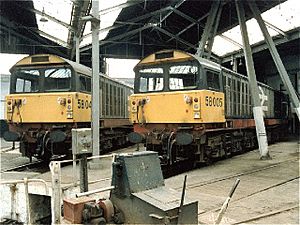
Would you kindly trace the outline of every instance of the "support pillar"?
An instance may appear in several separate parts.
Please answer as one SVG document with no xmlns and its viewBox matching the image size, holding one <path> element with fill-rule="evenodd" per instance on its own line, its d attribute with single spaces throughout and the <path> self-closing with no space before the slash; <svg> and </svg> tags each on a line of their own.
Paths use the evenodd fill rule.
<svg viewBox="0 0 300 225">
<path fill-rule="evenodd" d="M 199 57 L 203 57 L 205 51 L 205 47 L 207 43 L 209 36 L 210 33 L 212 32 L 214 23 L 216 19 L 217 13 L 220 5 L 220 1 L 218 0 L 214 1 L 213 0 L 209 15 L 207 19 L 205 27 L 196 53 Z"/>
<path fill-rule="evenodd" d="M 294 108 L 300 122 L 300 103 L 295 90 L 292 84 L 278 52 L 275 45 L 273 40 L 270 35 L 262 18 L 260 14 L 260 12 L 255 3 L 255 1 L 251 1 L 251 4 L 248 0 L 248 3 L 254 15 L 254 16 L 258 23 L 263 34 L 273 59 L 281 78 L 284 85 L 292 101 Z"/>
<path fill-rule="evenodd" d="M 91 123 L 92 131 L 92 142 L 93 156 L 101 155 L 100 154 L 100 138 L 99 140 L 100 134 L 99 130 L 100 126 L 100 115 L 99 111 L 100 107 L 99 94 L 100 87 L 99 82 L 100 82 L 99 71 L 99 30 L 100 26 L 99 13 L 99 1 L 97 0 L 92 0 L 92 17 L 93 17 L 91 21 L 92 33 L 92 78 L 93 76 L 92 83 L 92 125 Z"/>
<path fill-rule="evenodd" d="M 52 177 L 52 188 L 51 203 L 51 207 L 52 223 L 50 223 L 54 225 L 57 224 L 57 225 L 61 224 L 61 167 L 59 162 L 53 161 L 50 164 L 50 169 Z"/>
<path fill-rule="evenodd" d="M 216 35 L 219 24 L 220 19 L 222 11 L 222 9 L 223 5 L 221 3 L 220 6 L 219 5 L 217 13 L 212 29 L 211 27 L 211 31 L 208 38 L 207 47 L 207 59 L 210 59 L 212 51 L 213 44 L 214 42 L 214 38 Z"/>
<path fill-rule="evenodd" d="M 269 155 L 267 138 L 266 131 L 264 123 L 263 112 L 259 96 L 259 91 L 257 83 L 254 65 L 253 61 L 252 54 L 247 31 L 245 15 L 244 9 L 242 1 L 235 0 L 236 8 L 239 22 L 242 36 L 243 43 L 243 47 L 246 63 L 246 67 L 249 81 L 250 85 L 252 99 L 254 104 L 253 110 L 254 120 L 255 118 L 256 131 L 261 159 L 270 159 L 270 155 Z"/>
<path fill-rule="evenodd" d="M 76 59 L 76 63 L 80 63 L 80 51 L 79 47 L 80 43 L 80 38 L 76 36 L 75 39 L 75 45 Z"/>
</svg>

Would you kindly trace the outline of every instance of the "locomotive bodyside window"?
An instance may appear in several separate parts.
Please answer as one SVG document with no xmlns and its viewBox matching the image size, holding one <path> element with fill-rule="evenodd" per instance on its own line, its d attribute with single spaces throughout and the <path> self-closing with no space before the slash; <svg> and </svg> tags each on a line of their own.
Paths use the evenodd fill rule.
<svg viewBox="0 0 300 225">
<path fill-rule="evenodd" d="M 220 90 L 220 86 L 219 73 L 214 72 L 209 70 L 207 70 L 206 73 L 207 85 L 208 89 L 216 90 Z"/>
<path fill-rule="evenodd" d="M 79 77 L 80 87 L 80 91 L 87 92 L 89 92 L 90 94 L 91 90 L 91 78 L 86 76 L 80 75 Z"/>
</svg>

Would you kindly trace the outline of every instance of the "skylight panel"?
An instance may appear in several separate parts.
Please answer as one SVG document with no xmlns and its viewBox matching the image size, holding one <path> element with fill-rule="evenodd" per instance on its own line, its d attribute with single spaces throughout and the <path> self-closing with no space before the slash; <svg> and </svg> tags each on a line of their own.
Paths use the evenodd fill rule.
<svg viewBox="0 0 300 225">
<path fill-rule="evenodd" d="M 277 28 L 282 31 L 288 31 L 295 28 L 300 27 L 300 7 L 299 0 L 289 0 L 285 2 L 276 6 L 265 12 L 261 15 L 263 20 Z M 241 48 L 229 41 L 220 36 L 216 36 L 214 40 L 214 44 L 212 50 L 216 55 L 223 56 L 231 52 L 241 49 Z M 264 38 L 260 28 L 256 20 L 253 18 L 246 22 L 250 46 L 264 40 Z M 229 38 L 234 42 L 242 46 L 242 38 L 240 29 L 239 25 L 221 34 Z M 278 30 L 275 29 L 266 24 L 269 33 L 272 37 L 279 34 Z"/>
<path fill-rule="evenodd" d="M 33 0 L 34 6 L 35 9 L 57 19 L 65 24 L 70 24 L 72 7 L 72 2 L 69 0 L 51 0 L 53 1 L 47 0 L 48 1 L 42 0 Z M 67 42 L 69 29 L 67 27 L 48 18 L 45 23 L 41 21 L 42 15 L 36 14 L 37 23 L 40 35 L 61 45 L 67 48 Z"/>
<path fill-rule="evenodd" d="M 239 50 L 240 48 L 232 43 L 226 40 L 218 35 L 214 38 L 214 42 L 212 50 L 214 53 L 220 56 L 224 55 L 229 52 Z"/>
<path fill-rule="evenodd" d="M 278 5 L 274 7 L 266 12 L 262 14 L 263 19 L 268 22 L 277 27 L 281 30 L 283 31 L 287 31 L 296 28 L 300 26 L 300 4 L 299 0 L 288 0 L 288 1 Z"/>
<path fill-rule="evenodd" d="M 46 14 L 56 18 L 61 21 L 65 22 L 65 23 L 69 24 L 71 19 L 72 3 L 72 1 L 70 0 L 33 0 L 34 6 L 34 8 L 40 11 L 43 11 L 44 8 L 45 15 Z"/>
<path fill-rule="evenodd" d="M 43 32 L 40 32 L 40 35 L 45 37 L 59 44 L 61 44 L 65 47 L 68 47 L 66 46 L 68 35 L 68 29 L 65 27 L 59 24 L 49 20 L 46 22 L 40 22 L 38 26 L 39 30 Z M 39 21 L 41 18 L 41 16 L 40 15 L 36 15 L 37 20 Z M 42 33 L 44 32 L 45 34 Z M 47 34 L 49 35 L 46 35 Z"/>
<path fill-rule="evenodd" d="M 99 40 L 101 40 L 105 39 L 109 31 L 102 31 L 101 33 L 101 29 L 104 29 L 109 27 L 113 25 L 116 19 L 120 13 L 122 9 L 114 9 L 116 10 L 111 10 L 104 14 L 100 15 L 100 25 Z M 121 4 L 127 2 L 127 0 L 116 0 L 110 1 L 100 0 L 99 3 L 99 10 L 102 11 L 113 7 Z M 87 22 L 83 35 L 83 36 L 87 35 L 88 36 L 84 37 L 80 44 L 80 47 L 83 47 L 92 43 L 91 32 L 91 26 L 90 22 Z"/>
</svg>

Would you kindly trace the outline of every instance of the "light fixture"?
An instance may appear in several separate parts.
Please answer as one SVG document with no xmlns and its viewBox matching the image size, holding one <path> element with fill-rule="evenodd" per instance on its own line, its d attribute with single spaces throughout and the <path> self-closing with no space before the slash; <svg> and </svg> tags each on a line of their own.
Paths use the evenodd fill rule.
<svg viewBox="0 0 300 225">
<path fill-rule="evenodd" d="M 232 56 L 231 58 L 230 65 L 233 65 L 234 61 L 234 57 Z"/>
<path fill-rule="evenodd" d="M 42 18 L 41 16 L 40 22 L 48 22 L 48 20 L 45 16 L 44 6 L 42 12 Z"/>
<path fill-rule="evenodd" d="M 242 60 L 242 58 L 240 58 L 239 62 L 239 66 L 242 66 L 243 65 Z"/>
</svg>

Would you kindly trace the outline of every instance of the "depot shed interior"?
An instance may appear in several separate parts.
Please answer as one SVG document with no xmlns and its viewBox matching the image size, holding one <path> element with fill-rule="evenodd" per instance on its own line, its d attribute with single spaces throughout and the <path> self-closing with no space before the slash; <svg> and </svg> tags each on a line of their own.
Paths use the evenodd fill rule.
<svg viewBox="0 0 300 225">
<path fill-rule="evenodd" d="M 140 59 L 156 51 L 164 49 L 178 49 L 191 53 L 195 53 L 205 29 L 205 25 L 214 1 L 172 0 L 149 1 L 145 0 L 109 1 L 112 5 L 106 5 L 105 1 L 99 1 L 100 11 L 100 36 L 99 40 L 100 52 L 99 56 L 100 60 L 99 70 L 105 73 L 107 68 L 105 61 L 107 58 Z M 29 0 L 27 1 L 0 1 L 0 45 L 1 53 L 29 54 L 48 53 L 55 54 L 75 61 L 75 37 L 80 38 L 80 63 L 92 67 L 92 48 L 90 30 L 90 22 L 83 21 L 81 17 L 91 14 L 91 1 L 76 0 L 50 1 Z M 282 60 L 297 93 L 300 93 L 300 34 L 300 26 L 299 21 L 300 9 L 294 0 L 273 0 L 263 1 L 257 0 L 256 3 L 272 36 Z M 234 1 L 228 0 L 222 0 L 222 9 L 212 52 L 212 59 L 226 67 L 232 69 L 234 59 L 238 62 L 237 71 L 243 74 L 247 74 L 241 41 L 233 38 L 238 27 L 238 18 Z M 285 90 L 270 53 L 264 40 L 257 38 L 251 45 L 257 80 L 263 82 L 278 90 Z M 251 36 L 262 36 L 261 32 L 254 27 L 248 26 L 251 41 Z M 253 14 L 248 5 L 244 3 L 246 17 L 249 21 L 253 18 Z M 296 123 L 293 131 L 298 131 Z"/>
</svg>

